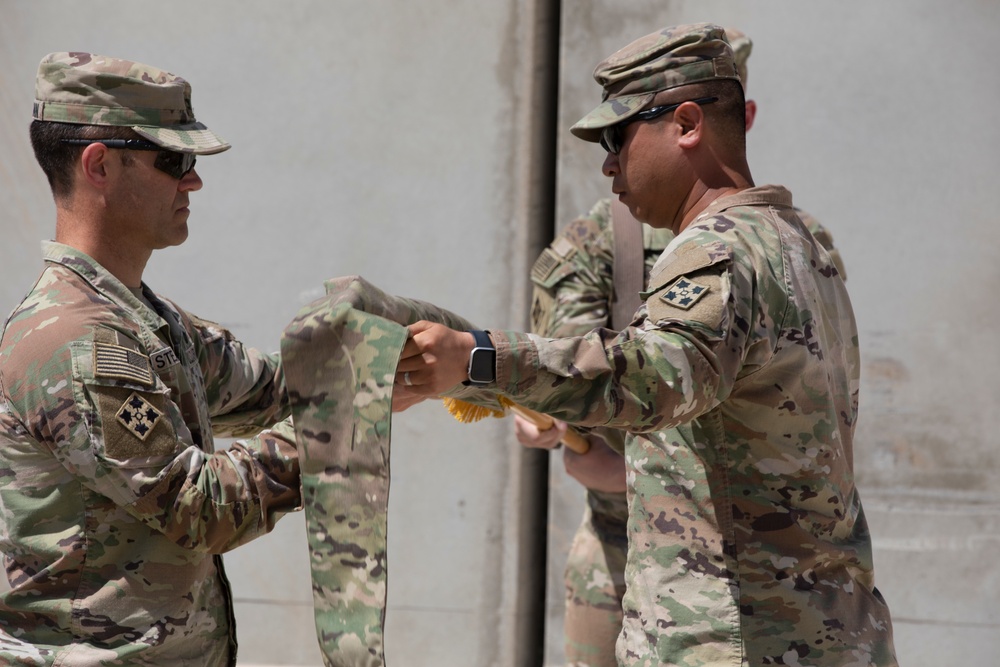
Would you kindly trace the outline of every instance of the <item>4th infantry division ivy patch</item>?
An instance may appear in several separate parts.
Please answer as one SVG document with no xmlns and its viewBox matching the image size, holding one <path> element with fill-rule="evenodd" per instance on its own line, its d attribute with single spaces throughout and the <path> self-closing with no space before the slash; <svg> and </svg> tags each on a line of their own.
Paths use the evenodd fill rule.
<svg viewBox="0 0 1000 667">
<path fill-rule="evenodd" d="M 121 407 L 116 416 L 119 422 L 131 433 L 143 441 L 152 431 L 162 416 L 161 412 L 134 391 Z"/>
<path fill-rule="evenodd" d="M 672 306 L 686 310 L 690 309 L 702 296 L 709 291 L 710 287 L 695 282 L 687 277 L 682 277 L 677 280 L 664 291 L 660 298 L 666 303 Z"/>
</svg>

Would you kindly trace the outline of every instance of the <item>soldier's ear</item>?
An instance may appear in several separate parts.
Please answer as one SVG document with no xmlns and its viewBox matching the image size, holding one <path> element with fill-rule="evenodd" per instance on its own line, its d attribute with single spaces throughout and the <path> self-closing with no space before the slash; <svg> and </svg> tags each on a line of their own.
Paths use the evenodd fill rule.
<svg viewBox="0 0 1000 667">
<path fill-rule="evenodd" d="M 679 145 L 683 148 L 695 148 L 700 142 L 704 126 L 704 113 L 700 105 L 693 102 L 685 102 L 674 111 L 674 122 L 679 125 L 681 132 L 679 139 Z"/>
<path fill-rule="evenodd" d="M 78 164 L 78 172 L 85 182 L 92 187 L 103 189 L 107 184 L 109 176 L 109 162 L 111 158 L 111 150 L 101 143 L 94 143 L 85 147 L 81 154 Z"/>
<path fill-rule="evenodd" d="M 755 100 L 746 100 L 745 105 L 745 131 L 749 131 L 753 125 L 757 110 L 757 106 Z"/>
</svg>

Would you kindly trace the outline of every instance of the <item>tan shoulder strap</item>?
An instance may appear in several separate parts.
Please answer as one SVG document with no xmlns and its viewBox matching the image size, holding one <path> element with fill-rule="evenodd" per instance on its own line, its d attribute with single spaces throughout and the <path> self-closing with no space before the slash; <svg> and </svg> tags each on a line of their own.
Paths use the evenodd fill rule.
<svg viewBox="0 0 1000 667">
<path fill-rule="evenodd" d="M 645 260 L 642 224 L 632 216 L 628 208 L 617 199 L 611 201 L 611 216 L 614 238 L 613 284 L 614 292 L 611 302 L 611 327 L 618 332 L 627 326 L 642 302 L 639 296 L 644 287 Z"/>
</svg>

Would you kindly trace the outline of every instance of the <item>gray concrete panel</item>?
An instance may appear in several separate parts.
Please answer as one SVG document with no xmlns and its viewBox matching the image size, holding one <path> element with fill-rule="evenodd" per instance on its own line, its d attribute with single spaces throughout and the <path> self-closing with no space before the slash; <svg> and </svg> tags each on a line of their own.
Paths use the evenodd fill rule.
<svg viewBox="0 0 1000 667">
<path fill-rule="evenodd" d="M 992 556 L 1000 539 L 1000 455 L 993 422 L 1000 395 L 994 375 L 1000 366 L 995 333 L 1000 323 L 992 292 L 1000 285 L 1000 228 L 992 221 L 993 182 L 1000 171 L 1000 128 L 992 117 L 1000 99 L 991 65 L 1000 16 L 997 3 L 975 1 L 798 2 L 740 3 L 706 0 L 612 2 L 584 0 L 565 4 L 563 11 L 558 222 L 563 224 L 609 193 L 609 183 L 599 172 L 603 151 L 569 136 L 568 127 L 599 101 L 599 89 L 590 76 L 596 62 L 636 38 L 668 24 L 708 21 L 743 29 L 755 42 L 749 65 L 748 96 L 759 103 L 757 122 L 748 136 L 748 158 L 756 183 L 782 183 L 792 190 L 797 204 L 816 216 L 833 234 L 846 264 L 863 350 L 863 380 L 855 452 L 856 471 L 874 536 L 877 583 L 893 609 L 900 664 L 917 667 L 945 664 L 991 665 L 1000 643 L 1000 570 Z M 548 665 L 561 664 L 561 571 L 573 524 L 564 523 L 550 530 Z M 550 505 L 552 520 L 580 521 L 583 495 L 555 462 Z"/>
<path fill-rule="evenodd" d="M 53 234 L 54 206 L 26 139 L 37 62 L 51 50 L 87 50 L 146 62 L 180 74 L 192 82 L 195 113 L 235 147 L 227 153 L 198 159 L 205 189 L 192 195 L 189 241 L 155 255 L 144 277 L 151 286 L 195 313 L 227 325 L 247 344 L 275 350 L 280 330 L 302 305 L 321 295 L 325 278 L 359 273 L 387 290 L 449 306 L 485 326 L 525 325 L 531 218 L 540 215 L 530 154 L 537 91 L 532 90 L 538 2 L 268 2 L 262 1 L 88 2 L 0 0 L 0 202 L 6 214 L 1 252 L 0 308 L 7 312 L 20 299 L 39 270 L 38 241 Z M 520 587 L 531 552 L 522 536 L 522 498 L 532 470 L 503 420 L 461 426 L 434 401 L 394 419 L 389 531 L 389 595 L 386 644 L 390 665 L 514 665 L 525 650 L 516 636 L 540 591 Z M 318 665 L 302 517 L 281 521 L 275 532 L 227 556 L 227 568 L 235 590 L 242 663 Z"/>
<path fill-rule="evenodd" d="M 280 329 L 332 274 L 360 273 L 390 291 L 433 300 L 492 327 L 524 322 L 525 271 L 532 257 L 520 175 L 530 170 L 523 153 L 532 4 L 520 3 L 173 2 L 168 13 L 161 4 L 0 0 L 0 204 L 7 215 L 0 252 L 0 310 L 12 308 L 37 272 L 37 240 L 51 235 L 53 207 L 26 140 L 33 72 L 44 53 L 71 48 L 134 58 L 174 70 L 193 81 L 195 111 L 236 148 L 198 163 L 207 187 L 193 198 L 190 241 L 153 258 L 147 282 L 200 315 L 224 322 L 248 343 L 274 349 Z M 899 657 L 904 665 L 988 664 L 997 647 L 999 572 L 991 555 L 998 539 L 997 450 L 991 420 L 998 398 L 991 291 L 998 283 L 998 230 L 989 217 L 992 180 L 1000 170 L 1000 131 L 991 116 L 1000 96 L 989 69 L 1000 10 L 995 3 L 967 0 L 733 3 L 714 0 L 618 3 L 576 0 L 563 8 L 558 204 L 560 225 L 608 192 L 600 150 L 571 138 L 566 128 L 598 100 L 589 72 L 601 57 L 660 25 L 704 19 L 742 28 L 755 40 L 748 91 L 761 108 L 748 145 L 756 181 L 788 184 L 798 203 L 830 227 L 847 263 L 865 360 L 856 456 L 859 481 L 875 537 L 877 582 L 893 608 Z M 518 577 L 517 516 L 522 465 L 503 422 L 460 426 L 431 404 L 396 420 L 390 514 L 389 661 L 411 665 L 512 665 Z M 227 557 L 237 595 L 243 662 L 316 664 L 301 517 L 291 517 L 267 537 Z M 561 560 L 582 510 L 579 492 L 554 458 L 547 663 L 560 664 Z"/>
</svg>

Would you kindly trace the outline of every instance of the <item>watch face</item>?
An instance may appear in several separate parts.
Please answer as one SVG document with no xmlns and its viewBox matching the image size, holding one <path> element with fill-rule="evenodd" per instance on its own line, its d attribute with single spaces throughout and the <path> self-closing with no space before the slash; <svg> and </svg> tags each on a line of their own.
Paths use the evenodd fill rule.
<svg viewBox="0 0 1000 667">
<path fill-rule="evenodd" d="M 469 379 L 474 382 L 483 383 L 493 382 L 495 378 L 495 350 L 487 348 L 476 348 L 472 351 L 469 370 Z"/>
</svg>

